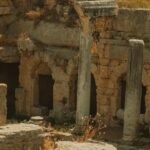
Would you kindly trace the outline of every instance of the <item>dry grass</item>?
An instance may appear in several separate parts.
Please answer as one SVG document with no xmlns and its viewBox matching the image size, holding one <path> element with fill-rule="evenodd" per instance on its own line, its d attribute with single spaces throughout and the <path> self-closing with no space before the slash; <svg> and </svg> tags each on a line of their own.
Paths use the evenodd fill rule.
<svg viewBox="0 0 150 150">
<path fill-rule="evenodd" d="M 129 8 L 150 8 L 150 0 L 117 0 L 117 2 L 120 8 L 121 7 L 122 9 L 122 7 Z"/>
<path fill-rule="evenodd" d="M 106 126 L 103 120 L 101 115 L 99 114 L 98 113 L 95 117 L 89 116 L 90 117 L 86 117 L 85 116 L 84 121 L 85 122 L 83 128 L 84 133 L 80 140 L 80 142 L 84 142 L 91 138 L 95 137 L 95 136 L 104 134 L 104 132 L 102 130 L 106 128 Z"/>
</svg>

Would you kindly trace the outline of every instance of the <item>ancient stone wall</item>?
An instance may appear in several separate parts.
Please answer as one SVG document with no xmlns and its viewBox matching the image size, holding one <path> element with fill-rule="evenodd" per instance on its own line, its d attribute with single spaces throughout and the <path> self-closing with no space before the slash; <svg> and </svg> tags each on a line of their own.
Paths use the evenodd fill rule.
<svg viewBox="0 0 150 150">
<path fill-rule="evenodd" d="M 59 3 L 56 8 L 55 12 L 51 12 L 48 16 L 44 16 L 34 21 L 32 17 L 28 18 L 21 14 L 18 7 L 23 7 L 28 9 L 33 7 L 32 1 L 22 1 L 23 3 L 18 3 L 22 0 L 17 0 L 12 4 L 9 0 L 5 4 L 1 2 L 0 3 L 0 61 L 9 62 L 20 62 L 20 71 L 19 79 L 20 85 L 16 90 L 16 112 L 18 113 L 31 115 L 36 114 L 41 114 L 43 110 L 38 107 L 38 99 L 39 95 L 38 88 L 38 76 L 41 72 L 47 75 L 51 75 L 54 81 L 53 94 L 53 108 L 59 118 L 62 118 L 62 111 L 68 107 L 70 103 L 70 80 L 72 80 L 72 75 L 77 74 L 78 62 L 79 39 L 80 27 L 79 19 L 76 15 L 70 16 L 68 12 L 70 6 L 64 6 Z M 94 40 L 92 50 L 92 58 L 91 71 L 93 74 L 96 82 L 97 100 L 97 108 L 98 112 L 104 114 L 107 121 L 111 121 L 116 115 L 117 111 L 120 107 L 120 80 L 125 79 L 127 71 L 127 52 L 129 49 L 129 39 L 134 38 L 143 39 L 145 43 L 143 76 L 142 79 L 143 84 L 146 88 L 146 94 L 145 98 L 146 108 L 145 118 L 147 122 L 150 122 L 149 116 L 150 114 L 150 29 L 149 31 L 150 23 L 150 10 L 138 9 L 119 9 L 118 15 L 111 17 L 100 17 L 94 20 L 93 21 L 93 34 Z M 45 0 L 45 6 L 51 8 L 55 2 L 53 1 Z M 75 22 L 70 22 L 70 18 L 76 22 L 76 24 L 68 27 L 68 20 L 71 25 Z M 3 7 L 7 7 L 6 11 L 2 11 Z M 27 38 L 22 39 L 22 35 Z M 15 15 L 19 12 L 20 15 Z M 7 42 L 4 42 L 5 37 Z M 54 15 L 57 12 L 57 16 Z M 35 0 L 34 3 L 38 1 Z"/>
<path fill-rule="evenodd" d="M 129 39 L 134 38 L 143 39 L 145 43 L 144 56 L 144 63 L 142 79 L 143 84 L 146 88 L 146 92 L 145 101 L 146 109 L 145 118 L 147 122 L 149 122 L 150 102 L 150 98 L 149 94 L 150 84 L 149 76 L 150 70 L 150 32 L 149 30 L 150 24 L 149 20 L 150 16 L 150 10 L 136 9 L 138 10 L 132 9 L 120 9 L 118 14 L 119 15 L 113 18 L 98 18 L 95 24 L 96 28 L 96 32 L 98 35 L 98 41 L 96 45 L 98 47 L 94 49 L 94 53 L 98 53 L 97 54 L 99 65 L 99 71 L 97 93 L 98 112 L 105 114 L 106 118 L 110 121 L 114 117 L 116 116 L 116 111 L 120 108 L 119 104 L 120 98 L 120 82 L 126 76 L 127 72 L 127 62 L 129 46 Z"/>
</svg>

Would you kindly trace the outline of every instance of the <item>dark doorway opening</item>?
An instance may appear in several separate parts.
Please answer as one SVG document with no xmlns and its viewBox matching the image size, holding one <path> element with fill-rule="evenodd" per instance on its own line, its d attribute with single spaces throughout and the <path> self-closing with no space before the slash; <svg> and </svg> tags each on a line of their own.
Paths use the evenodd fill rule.
<svg viewBox="0 0 150 150">
<path fill-rule="evenodd" d="M 125 80 L 121 80 L 120 83 L 120 107 L 121 109 L 125 109 L 125 99 L 126 85 L 126 81 Z M 142 85 L 142 89 L 141 104 L 140 113 L 143 114 L 144 114 L 146 110 L 145 105 L 145 99 L 146 91 L 146 87 Z"/>
<path fill-rule="evenodd" d="M 72 78 L 70 85 L 70 109 L 74 111 L 76 110 L 77 102 L 77 87 L 78 75 L 73 75 Z M 97 107 L 96 92 L 96 84 L 93 74 L 91 74 L 91 90 L 90 95 L 91 93 L 90 102 L 90 115 L 94 117 L 96 115 L 97 111 Z"/>
<path fill-rule="evenodd" d="M 97 106 L 96 93 L 96 84 L 93 74 L 91 74 L 91 95 L 90 108 L 90 115 L 94 117 L 96 115 L 97 111 Z"/>
<path fill-rule="evenodd" d="M 50 110 L 54 109 L 53 108 L 53 89 L 54 81 L 51 75 L 39 75 L 39 105 L 42 106 L 43 106 L 49 109 Z"/>
<path fill-rule="evenodd" d="M 141 108 L 140 112 L 141 114 L 145 114 L 146 110 L 145 101 L 146 91 L 146 87 L 142 85 L 142 90 L 141 103 Z"/>
<path fill-rule="evenodd" d="M 123 109 L 125 108 L 125 99 L 126 85 L 126 81 L 125 80 L 121 80 L 120 83 L 120 91 L 121 89 L 120 94 L 121 99 L 120 104 L 120 108 Z"/>
<path fill-rule="evenodd" d="M 19 74 L 19 66 L 18 68 L 19 64 L 17 63 L 1 63 L 0 61 L 0 83 L 4 83 L 7 84 L 7 118 L 10 119 L 14 117 L 15 115 L 15 90 L 19 85 L 19 80 L 18 82 Z"/>
<path fill-rule="evenodd" d="M 33 6 L 33 9 L 39 8 L 43 8 L 44 6 L 44 1 L 42 0 L 38 0 L 34 1 L 33 2 L 31 1 L 29 2 L 31 6 L 31 2 Z"/>
</svg>

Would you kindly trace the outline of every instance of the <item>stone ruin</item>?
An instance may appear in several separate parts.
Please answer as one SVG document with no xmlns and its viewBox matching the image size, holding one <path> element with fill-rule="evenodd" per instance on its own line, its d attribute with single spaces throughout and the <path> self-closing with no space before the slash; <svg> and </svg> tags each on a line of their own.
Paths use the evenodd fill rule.
<svg viewBox="0 0 150 150">
<path fill-rule="evenodd" d="M 58 122 L 62 122 L 67 112 L 76 112 L 77 106 L 77 87 L 79 64 L 79 51 L 81 47 L 81 42 L 80 35 L 82 28 L 82 24 L 81 19 L 85 20 L 77 13 L 72 1 L 38 0 L 6 0 L 0 2 L 0 84 L 0 103 L 2 104 L 0 110 L 0 124 L 5 124 L 6 118 L 11 118 L 17 115 L 38 116 L 52 115 Z M 116 120 L 120 119 L 124 120 L 125 100 L 127 73 L 128 75 L 128 52 L 132 47 L 129 43 L 129 39 L 140 39 L 144 41 L 143 52 L 143 65 L 141 83 L 140 89 L 142 89 L 140 104 L 134 106 L 140 107 L 140 112 L 136 119 L 139 118 L 142 123 L 150 125 L 150 36 L 150 9 L 135 9 L 117 8 L 115 1 L 111 0 L 87 1 L 77 1 L 77 6 L 80 6 L 86 16 L 91 17 L 91 32 L 93 39 L 91 49 L 90 75 L 91 75 L 90 107 L 89 112 L 93 116 L 99 113 L 103 115 L 106 122 L 109 126 L 114 126 L 117 124 Z M 6 105 L 6 96 L 7 98 L 7 108 Z"/>
<path fill-rule="evenodd" d="M 21 123 L 23 124 L 15 124 L 3 126 L 0 129 L 0 149 L 3 150 L 40 150 L 44 144 L 44 137 L 43 133 L 42 128 L 36 125 L 30 124 L 25 124 Z"/>
</svg>

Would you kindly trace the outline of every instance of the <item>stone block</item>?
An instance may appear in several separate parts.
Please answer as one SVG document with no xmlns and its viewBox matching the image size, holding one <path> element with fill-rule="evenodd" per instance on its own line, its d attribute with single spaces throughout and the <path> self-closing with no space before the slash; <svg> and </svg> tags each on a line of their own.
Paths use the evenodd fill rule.
<svg viewBox="0 0 150 150">
<path fill-rule="evenodd" d="M 111 45 L 111 47 L 109 49 L 109 58 L 112 59 L 116 59 L 121 60 L 119 59 L 123 60 L 127 60 L 128 53 L 129 47 L 130 46 L 123 46 L 115 45 Z"/>
<path fill-rule="evenodd" d="M 45 138 L 42 127 L 38 126 L 39 125 L 27 124 L 22 123 L 20 124 L 11 124 L 4 126 L 1 127 L 0 132 L 0 149 L 3 150 L 37 150 L 41 150 L 42 145 L 43 147 L 43 142 Z M 43 148 L 42 150 L 44 150 Z"/>
<path fill-rule="evenodd" d="M 58 46 L 65 47 L 63 46 L 70 47 L 79 47 L 79 37 L 80 33 L 79 28 L 71 28 L 64 26 L 66 25 L 56 23 L 52 23 L 41 21 L 35 28 L 34 21 L 30 21 L 21 19 L 10 26 L 9 30 L 8 32 L 12 35 L 17 35 L 21 33 L 25 33 L 31 37 L 33 39 L 47 45 L 52 46 Z"/>
<path fill-rule="evenodd" d="M 108 78 L 109 74 L 109 68 L 105 66 L 100 66 L 100 77 L 103 78 Z"/>
<path fill-rule="evenodd" d="M 7 85 L 5 84 L 0 84 L 0 126 L 5 124 L 7 119 L 7 101 L 6 97 L 7 93 Z"/>
<path fill-rule="evenodd" d="M 100 61 L 100 65 L 104 66 L 108 66 L 108 65 L 110 61 L 110 59 L 105 58 L 101 58 Z"/>
<path fill-rule="evenodd" d="M 99 99 L 101 99 L 100 104 L 101 105 L 109 105 L 110 103 L 110 97 L 108 96 L 103 95 L 99 95 Z"/>
<path fill-rule="evenodd" d="M 1 1 L 0 2 L 0 15 L 8 15 L 12 13 L 13 12 L 12 9 L 13 11 L 13 6 L 11 1 L 9 0 L 3 0 Z"/>
<path fill-rule="evenodd" d="M 126 9 L 119 9 L 118 15 L 114 20 L 114 30 L 119 31 L 129 32 L 136 33 L 146 33 L 146 30 L 145 25 L 148 24 L 149 20 L 150 10 L 148 9 L 128 9 L 124 8 Z"/>
<path fill-rule="evenodd" d="M 1 7 L 0 5 L 0 15 L 5 15 L 12 14 L 12 8 L 5 6 L 7 7 Z"/>
<path fill-rule="evenodd" d="M 16 47 L 6 46 L 2 46 L 4 47 L 0 47 L 0 60 L 3 62 L 10 63 L 14 63 L 19 62 L 20 57 L 19 54 L 19 53 Z"/>
</svg>

